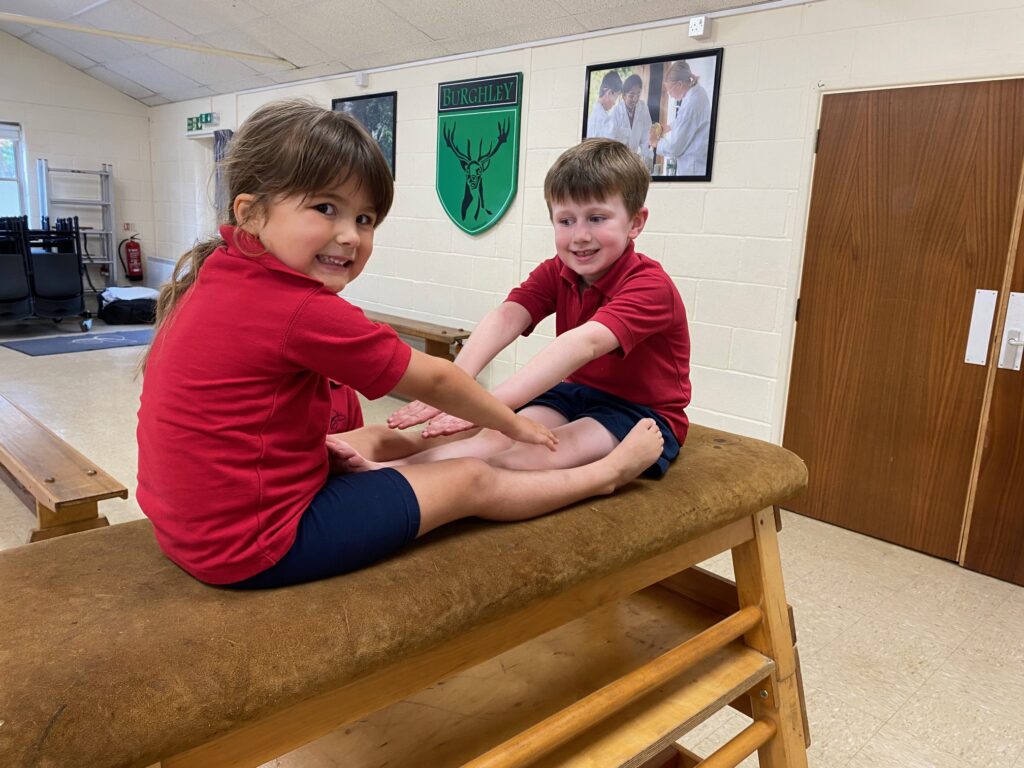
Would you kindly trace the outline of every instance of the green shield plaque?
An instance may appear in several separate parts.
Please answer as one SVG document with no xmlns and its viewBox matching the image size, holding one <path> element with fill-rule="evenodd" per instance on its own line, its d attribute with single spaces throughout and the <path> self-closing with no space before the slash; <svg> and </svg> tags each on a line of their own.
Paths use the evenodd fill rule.
<svg viewBox="0 0 1024 768">
<path fill-rule="evenodd" d="M 436 188 L 441 203 L 449 218 L 461 229 L 470 234 L 479 234 L 494 225 L 503 215 L 514 198 L 517 189 L 520 124 L 522 72 L 504 75 L 442 83 L 438 87 L 438 120 Z"/>
</svg>

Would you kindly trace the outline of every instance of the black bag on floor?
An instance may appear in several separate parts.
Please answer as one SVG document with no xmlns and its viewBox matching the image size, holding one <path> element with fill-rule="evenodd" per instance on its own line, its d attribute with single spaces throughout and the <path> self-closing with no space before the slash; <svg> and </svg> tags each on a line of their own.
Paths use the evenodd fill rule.
<svg viewBox="0 0 1024 768">
<path fill-rule="evenodd" d="M 117 289 L 109 289 L 98 295 L 98 317 L 110 325 L 126 324 L 154 323 L 156 314 L 156 298 L 143 297 L 137 298 L 111 298 L 112 291 L 116 293 Z"/>
</svg>

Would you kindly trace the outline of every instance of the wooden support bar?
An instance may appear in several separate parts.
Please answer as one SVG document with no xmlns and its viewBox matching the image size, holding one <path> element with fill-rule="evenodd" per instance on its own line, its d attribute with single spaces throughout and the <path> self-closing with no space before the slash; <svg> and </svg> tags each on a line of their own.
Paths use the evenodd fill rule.
<svg viewBox="0 0 1024 768">
<path fill-rule="evenodd" d="M 692 666 L 759 624 L 762 618 L 760 609 L 748 606 L 654 660 L 593 693 L 465 765 L 464 768 L 520 768 L 556 748 Z"/>
<path fill-rule="evenodd" d="M 693 566 L 662 581 L 662 585 L 676 593 L 695 601 L 723 615 L 727 615 L 739 609 L 739 601 L 735 582 L 697 566 Z M 797 644 L 797 636 L 793 608 L 787 604 L 787 609 L 793 646 Z"/>
<path fill-rule="evenodd" d="M 774 723 L 768 720 L 756 720 L 751 724 L 700 763 L 698 768 L 733 768 L 771 739 L 776 734 L 776 727 Z"/>
</svg>

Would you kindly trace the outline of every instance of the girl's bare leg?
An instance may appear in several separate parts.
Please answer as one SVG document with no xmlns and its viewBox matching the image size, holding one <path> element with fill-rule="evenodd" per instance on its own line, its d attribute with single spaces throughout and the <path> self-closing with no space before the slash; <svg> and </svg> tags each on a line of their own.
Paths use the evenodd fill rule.
<svg viewBox="0 0 1024 768">
<path fill-rule="evenodd" d="M 471 438 L 479 432 L 470 431 L 449 436 L 426 439 L 422 437 L 418 431 L 400 431 L 381 425 L 371 425 L 351 431 L 329 435 L 327 440 L 337 445 L 347 445 L 355 455 L 364 461 L 354 463 L 363 469 L 378 468 L 377 463 L 399 460 L 417 453 Z"/>
<path fill-rule="evenodd" d="M 657 459 L 663 449 L 663 438 L 660 430 L 652 419 L 643 419 L 608 455 L 585 465 L 567 469 L 513 470 L 492 466 L 482 460 L 474 458 L 451 459 L 426 465 L 407 465 L 396 468 L 410 483 L 419 502 L 421 518 L 419 536 L 449 521 L 474 515 L 492 520 L 513 521 L 538 516 L 591 496 L 610 493 L 636 477 Z"/>
</svg>

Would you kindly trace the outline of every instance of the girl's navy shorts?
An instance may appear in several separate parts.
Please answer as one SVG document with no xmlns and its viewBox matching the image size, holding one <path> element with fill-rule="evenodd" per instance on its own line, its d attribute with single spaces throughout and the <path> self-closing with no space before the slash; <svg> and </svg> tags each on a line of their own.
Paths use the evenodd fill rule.
<svg viewBox="0 0 1024 768">
<path fill-rule="evenodd" d="M 237 589 L 256 589 L 278 587 L 313 581 L 360 569 L 386 558 L 416 538 L 420 523 L 419 504 L 408 481 L 396 469 L 386 468 L 369 472 L 332 476 L 314 498 L 301 518 L 293 546 L 275 565 L 245 580 L 225 586 Z"/>
<path fill-rule="evenodd" d="M 530 402 L 525 407 L 536 405 L 547 407 L 558 412 L 571 422 L 585 417 L 593 418 L 621 441 L 638 422 L 645 418 L 654 418 L 664 438 L 663 452 L 656 462 L 644 472 L 644 476 L 657 478 L 663 476 L 671 463 L 678 455 L 680 448 L 678 441 L 665 419 L 648 407 L 636 404 L 586 385 L 562 382 Z"/>
</svg>

